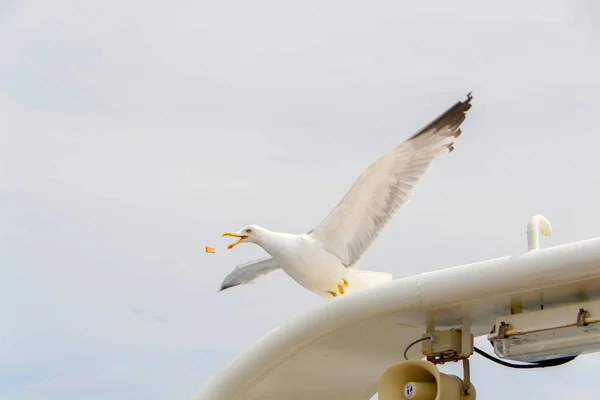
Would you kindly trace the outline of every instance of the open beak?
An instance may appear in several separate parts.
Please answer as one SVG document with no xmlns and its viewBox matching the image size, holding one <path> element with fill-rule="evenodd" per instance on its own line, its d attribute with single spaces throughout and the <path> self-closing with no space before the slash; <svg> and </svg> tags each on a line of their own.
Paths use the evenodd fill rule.
<svg viewBox="0 0 600 400">
<path fill-rule="evenodd" d="M 247 239 L 247 236 L 236 234 L 238 233 L 230 232 L 226 232 L 222 235 L 223 237 L 228 236 L 240 238 L 239 240 L 231 244 L 226 248 L 229 249 L 230 249 Z"/>
</svg>

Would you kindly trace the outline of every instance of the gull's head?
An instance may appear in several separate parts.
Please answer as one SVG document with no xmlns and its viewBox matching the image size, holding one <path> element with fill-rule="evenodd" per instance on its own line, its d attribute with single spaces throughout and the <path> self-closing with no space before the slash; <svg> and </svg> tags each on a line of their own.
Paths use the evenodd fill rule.
<svg viewBox="0 0 600 400">
<path fill-rule="evenodd" d="M 243 228 L 237 232 L 227 232 L 223 233 L 222 237 L 229 236 L 239 238 L 237 241 L 229 245 L 226 249 L 230 249 L 239 244 L 248 242 L 251 243 L 256 243 L 264 232 L 264 228 L 256 225 L 250 225 Z"/>
</svg>

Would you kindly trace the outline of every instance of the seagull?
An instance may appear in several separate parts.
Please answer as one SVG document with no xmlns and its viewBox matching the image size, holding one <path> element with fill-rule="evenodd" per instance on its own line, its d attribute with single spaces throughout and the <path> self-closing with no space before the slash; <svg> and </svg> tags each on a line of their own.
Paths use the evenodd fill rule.
<svg viewBox="0 0 600 400">
<path fill-rule="evenodd" d="M 430 169 L 434 160 L 454 150 L 454 143 L 461 133 L 461 126 L 471 105 L 472 96 L 469 92 L 464 99 L 458 102 L 437 118 L 368 167 L 360 176 L 338 204 L 317 227 L 304 234 L 293 234 L 272 231 L 257 225 L 249 225 L 236 232 L 226 232 L 222 235 L 239 239 L 228 246 L 228 250 L 242 243 L 253 243 L 261 247 L 270 256 L 239 265 L 221 283 L 220 291 L 233 287 L 253 282 L 260 277 L 281 269 L 304 288 L 322 297 L 331 299 L 350 292 L 356 291 L 387 279 L 388 274 L 359 270 L 358 265 L 362 256 L 400 208 L 407 203 L 418 183 Z"/>
</svg>

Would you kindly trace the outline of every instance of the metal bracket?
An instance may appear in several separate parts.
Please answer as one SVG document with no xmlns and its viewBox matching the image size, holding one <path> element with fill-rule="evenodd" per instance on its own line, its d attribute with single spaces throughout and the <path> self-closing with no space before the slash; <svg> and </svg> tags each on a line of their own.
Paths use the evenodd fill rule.
<svg viewBox="0 0 600 400">
<path fill-rule="evenodd" d="M 462 338 L 461 345 L 461 356 L 467 358 L 472 355 L 474 351 L 473 338 L 471 331 L 471 321 L 469 318 L 463 317 L 461 323 L 462 324 L 461 329 L 461 334 Z"/>
<path fill-rule="evenodd" d="M 470 371 L 470 362 L 468 358 L 464 358 L 462 361 L 463 369 L 464 392 L 464 393 L 467 397 L 471 394 L 471 390 Z"/>
<path fill-rule="evenodd" d="M 461 347 L 461 353 L 463 370 L 464 388 L 464 395 L 469 396 L 471 392 L 470 371 L 470 362 L 468 358 L 472 355 L 474 351 L 473 336 L 471 332 L 471 322 L 470 318 L 463 317 L 461 323 L 462 324 L 461 329 L 462 340 Z"/>
<path fill-rule="evenodd" d="M 588 311 L 581 308 L 578 313 L 577 318 L 576 326 L 581 327 L 586 326 L 588 325 L 586 321 L 585 321 L 588 317 L 589 316 L 589 312 Z"/>
<path fill-rule="evenodd" d="M 434 364 L 444 364 L 448 362 L 453 362 L 462 361 L 463 373 L 462 389 L 465 396 L 469 396 L 472 392 L 472 387 L 470 379 L 470 362 L 468 358 L 474 353 L 474 349 L 473 336 L 471 330 L 471 320 L 467 317 L 461 317 L 461 327 L 443 331 L 436 331 L 434 324 L 428 323 L 426 331 L 427 336 L 433 337 L 437 334 L 446 343 L 453 343 L 449 346 L 455 349 L 451 351 L 445 350 L 445 348 L 440 346 L 436 348 L 434 343 L 427 344 L 423 344 L 422 350 L 428 361 Z M 456 336 L 460 331 L 460 339 Z M 448 332 L 455 332 L 449 335 Z"/>
<path fill-rule="evenodd" d="M 506 322 L 501 322 L 500 326 L 498 328 L 498 332 L 497 339 L 504 339 L 508 337 L 507 333 L 510 329 L 511 327 L 510 325 L 505 323 Z"/>
</svg>

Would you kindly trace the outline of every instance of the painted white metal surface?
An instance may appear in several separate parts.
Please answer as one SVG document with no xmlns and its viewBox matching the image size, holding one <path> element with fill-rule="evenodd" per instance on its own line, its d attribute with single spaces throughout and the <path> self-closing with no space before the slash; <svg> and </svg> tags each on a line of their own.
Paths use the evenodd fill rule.
<svg viewBox="0 0 600 400">
<path fill-rule="evenodd" d="M 401 360 L 406 345 L 421 335 L 429 323 L 440 329 L 458 327 L 463 316 L 471 320 L 473 333 L 477 336 L 489 334 L 497 316 L 509 314 L 511 306 L 518 304 L 524 312 L 544 308 L 585 300 L 600 299 L 600 238 L 525 253 L 519 256 L 509 256 L 394 280 L 333 299 L 291 323 L 272 331 L 215 376 L 191 399 L 196 400 L 239 399 L 366 400 L 373 396 L 379 376 L 388 367 Z M 413 358 L 420 358 L 420 346 L 416 346 L 408 353 Z"/>
</svg>

